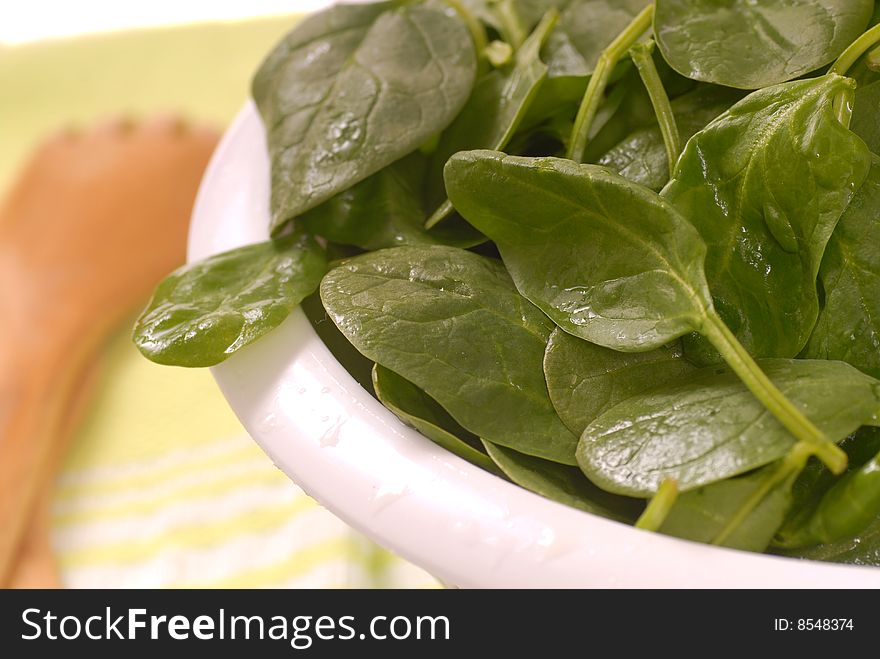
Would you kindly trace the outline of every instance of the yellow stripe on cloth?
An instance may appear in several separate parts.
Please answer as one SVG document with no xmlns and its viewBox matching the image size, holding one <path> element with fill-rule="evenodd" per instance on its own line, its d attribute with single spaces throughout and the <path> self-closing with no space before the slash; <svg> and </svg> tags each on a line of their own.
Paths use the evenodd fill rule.
<svg viewBox="0 0 880 659">
<path fill-rule="evenodd" d="M 279 471 L 235 421 L 207 372 L 164 368 L 147 362 L 135 351 L 126 333 L 107 349 L 108 364 L 93 416 L 86 422 L 60 479 L 53 507 L 53 535 L 66 583 L 71 586 L 110 587 L 410 587 L 435 585 L 431 577 L 371 544 L 319 506 Z"/>
</svg>

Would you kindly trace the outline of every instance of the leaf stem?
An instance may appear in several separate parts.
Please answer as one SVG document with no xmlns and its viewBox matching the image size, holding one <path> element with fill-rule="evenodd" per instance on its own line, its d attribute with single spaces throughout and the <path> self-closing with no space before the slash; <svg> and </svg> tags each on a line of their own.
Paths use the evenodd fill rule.
<svg viewBox="0 0 880 659">
<path fill-rule="evenodd" d="M 862 55 L 874 46 L 880 43 L 880 23 L 865 32 L 850 45 L 844 51 L 830 68 L 828 72 L 840 75 L 846 75 L 849 70 L 858 60 Z"/>
<path fill-rule="evenodd" d="M 819 458 L 834 474 L 841 474 L 847 467 L 847 454 L 832 442 L 776 387 L 720 318 L 714 310 L 709 310 L 702 332 L 754 396 L 763 404 L 774 417 L 800 441 L 809 445 L 812 454 Z"/>
<path fill-rule="evenodd" d="M 679 492 L 676 480 L 668 478 L 663 480 L 654 496 L 644 511 L 635 524 L 635 527 L 643 530 L 656 531 L 661 527 L 678 497 Z"/>
<path fill-rule="evenodd" d="M 493 40 L 486 48 L 484 52 L 491 65 L 495 68 L 500 68 L 508 64 L 513 57 L 514 51 L 511 45 L 506 42 L 498 40 Z"/>
<path fill-rule="evenodd" d="M 636 44 L 630 48 L 629 53 L 638 70 L 640 76 L 648 93 L 660 127 L 666 149 L 670 177 L 672 177 L 675 167 L 681 152 L 681 139 L 669 98 L 661 80 L 653 58 L 655 43 L 651 38 L 646 42 Z"/>
<path fill-rule="evenodd" d="M 579 109 L 568 147 L 567 157 L 578 162 L 582 162 L 586 149 L 591 125 L 601 103 L 614 67 L 646 30 L 650 28 L 654 10 L 653 2 L 640 13 L 631 22 L 600 55 Z"/>
<path fill-rule="evenodd" d="M 496 14 L 500 23 L 500 28 L 506 41 L 510 43 L 516 51 L 519 49 L 525 41 L 527 37 L 527 31 L 523 24 L 520 16 L 512 0 L 498 0 L 495 2 Z"/>
<path fill-rule="evenodd" d="M 478 59 L 482 59 L 488 45 L 488 38 L 486 30 L 482 23 L 458 0 L 445 0 L 446 3 L 453 8 L 465 24 L 470 32 L 474 43 Z"/>
<path fill-rule="evenodd" d="M 711 544 L 722 545 L 773 490 L 791 477 L 801 472 L 810 456 L 814 453 L 814 446 L 805 442 L 799 442 L 783 460 L 777 469 L 769 475 L 756 491 L 751 495 L 713 540 Z"/>
<path fill-rule="evenodd" d="M 517 51 L 514 56 L 515 66 L 526 65 L 531 61 L 539 59 L 541 50 L 552 32 L 559 18 L 559 11 L 552 9 L 547 11 L 532 33 Z M 508 126 L 498 142 L 489 146 L 494 149 L 499 150 L 505 148 L 517 129 L 528 107 L 528 102 L 533 100 L 533 96 L 524 103 L 517 118 Z M 425 229 L 429 230 L 451 215 L 454 210 L 454 205 L 447 199 L 431 215 L 425 222 Z M 515 69 L 507 75 L 512 76 L 518 75 Z"/>
<path fill-rule="evenodd" d="M 844 51 L 830 68 L 829 73 L 845 76 L 850 69 L 854 66 L 861 56 L 880 42 L 880 23 L 866 31 L 848 47 Z M 852 93 L 850 92 L 848 98 L 846 92 L 842 91 L 834 98 L 833 107 L 840 121 L 844 126 L 849 127 L 852 114 Z"/>
</svg>

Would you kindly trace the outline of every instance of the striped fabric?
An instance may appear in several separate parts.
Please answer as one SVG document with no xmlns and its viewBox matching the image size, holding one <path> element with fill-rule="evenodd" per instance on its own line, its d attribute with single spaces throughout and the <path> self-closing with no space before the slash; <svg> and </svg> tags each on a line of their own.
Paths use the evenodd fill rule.
<svg viewBox="0 0 880 659">
<path fill-rule="evenodd" d="M 151 364 L 138 355 L 125 334 L 109 348 L 103 382 L 93 412 L 80 433 L 58 483 L 53 510 L 53 539 L 66 585 L 74 587 L 418 587 L 435 585 L 431 577 L 373 545 L 319 506 L 277 470 L 233 418 L 207 372 L 165 368 Z"/>
</svg>

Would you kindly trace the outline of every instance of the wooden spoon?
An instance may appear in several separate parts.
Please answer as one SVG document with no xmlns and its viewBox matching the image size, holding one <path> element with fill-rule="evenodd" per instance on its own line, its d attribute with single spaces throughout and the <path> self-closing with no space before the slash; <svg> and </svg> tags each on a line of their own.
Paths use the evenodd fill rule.
<svg viewBox="0 0 880 659">
<path fill-rule="evenodd" d="M 45 144 L 30 162 L 0 213 L 0 367 L 0 529 L 0 586 L 9 585 L 15 560 L 30 520 L 48 516 L 35 506 L 53 480 L 53 466 L 68 430 L 64 428 L 80 384 L 108 335 L 144 301 L 159 279 L 184 261 L 188 219 L 201 175 L 218 138 L 215 131 L 190 128 L 178 120 L 163 120 L 141 125 L 123 121 L 107 124 L 85 133 L 66 133 Z M 37 524 L 31 536 L 45 546 L 45 524 Z"/>
</svg>

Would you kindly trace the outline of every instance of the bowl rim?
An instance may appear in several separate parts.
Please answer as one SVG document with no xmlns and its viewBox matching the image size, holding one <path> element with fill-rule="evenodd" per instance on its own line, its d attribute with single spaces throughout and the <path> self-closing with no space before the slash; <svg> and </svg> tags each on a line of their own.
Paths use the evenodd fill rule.
<svg viewBox="0 0 880 659">
<path fill-rule="evenodd" d="M 714 547 L 646 532 L 547 500 L 464 461 L 402 423 L 355 381 L 325 346 L 299 308 L 279 328 L 212 369 L 215 380 L 247 431 L 282 471 L 323 506 L 373 540 L 430 572 L 445 583 L 463 587 L 707 587 L 754 588 L 880 587 L 880 569 L 800 560 Z M 189 236 L 188 257 L 190 261 L 269 237 L 269 165 L 262 123 L 252 100 L 247 102 L 222 138 L 205 173 L 195 202 Z"/>
</svg>

